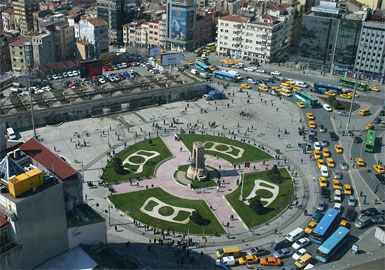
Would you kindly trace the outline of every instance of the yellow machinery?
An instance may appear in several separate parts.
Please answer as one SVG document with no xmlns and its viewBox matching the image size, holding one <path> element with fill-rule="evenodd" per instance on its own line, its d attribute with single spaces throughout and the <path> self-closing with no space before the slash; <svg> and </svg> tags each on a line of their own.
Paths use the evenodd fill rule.
<svg viewBox="0 0 385 270">
<path fill-rule="evenodd" d="M 43 173 L 40 169 L 36 168 L 19 175 L 18 175 L 14 177 L 8 181 L 8 187 L 10 194 L 11 194 L 15 197 L 16 197 L 26 192 L 43 184 L 44 183 L 43 174 Z"/>
</svg>

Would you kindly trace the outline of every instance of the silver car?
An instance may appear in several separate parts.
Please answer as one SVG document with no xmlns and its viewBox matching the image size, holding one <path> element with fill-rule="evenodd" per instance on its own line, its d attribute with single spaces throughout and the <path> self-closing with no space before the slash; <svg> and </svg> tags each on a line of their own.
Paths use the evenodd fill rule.
<svg viewBox="0 0 385 270">
<path fill-rule="evenodd" d="M 348 170 L 349 169 L 349 165 L 343 160 L 340 160 L 339 163 L 342 170 Z"/>
<path fill-rule="evenodd" d="M 341 180 L 343 175 L 342 176 L 342 172 L 336 169 L 335 171 L 334 169 L 333 177 L 334 175 L 334 179 Z"/>
</svg>

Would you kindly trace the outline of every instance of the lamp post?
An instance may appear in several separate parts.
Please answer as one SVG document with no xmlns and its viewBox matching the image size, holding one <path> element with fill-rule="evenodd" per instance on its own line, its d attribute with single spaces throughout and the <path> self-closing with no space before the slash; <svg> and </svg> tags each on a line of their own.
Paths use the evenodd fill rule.
<svg viewBox="0 0 385 270">
<path fill-rule="evenodd" d="M 359 69 L 360 65 L 360 63 L 358 63 L 357 66 L 357 72 L 355 72 L 356 76 L 355 85 L 353 93 L 353 95 L 350 106 L 348 119 L 346 127 L 346 131 L 349 131 L 349 128 L 351 119 L 352 109 L 354 102 L 357 89 L 358 84 L 358 80 L 360 73 Z M 362 44 L 362 45 L 358 47 L 358 49 L 362 48 L 364 49 L 366 48 L 366 44 Z"/>
</svg>

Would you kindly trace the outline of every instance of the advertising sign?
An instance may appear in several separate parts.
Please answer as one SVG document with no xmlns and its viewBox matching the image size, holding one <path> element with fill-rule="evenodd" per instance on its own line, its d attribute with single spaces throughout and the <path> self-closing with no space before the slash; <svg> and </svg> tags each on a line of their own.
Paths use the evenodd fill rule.
<svg viewBox="0 0 385 270">
<path fill-rule="evenodd" d="M 177 10 L 173 9 L 175 10 L 172 10 L 171 19 L 171 38 L 177 40 L 185 41 L 186 39 L 186 19 L 187 21 L 186 15 L 186 11 Z"/>
<path fill-rule="evenodd" d="M 99 75 L 102 75 L 102 61 L 100 60 L 93 60 L 89 61 L 86 61 L 80 62 L 80 77 L 82 78 L 86 78 Z"/>
<path fill-rule="evenodd" d="M 180 64 L 181 62 L 181 53 L 176 53 L 172 54 L 163 54 L 162 57 L 162 65 L 173 65 Z"/>
<path fill-rule="evenodd" d="M 149 55 L 152 56 L 160 55 L 161 53 L 161 47 L 153 47 L 155 48 L 150 48 L 149 51 Z"/>
</svg>

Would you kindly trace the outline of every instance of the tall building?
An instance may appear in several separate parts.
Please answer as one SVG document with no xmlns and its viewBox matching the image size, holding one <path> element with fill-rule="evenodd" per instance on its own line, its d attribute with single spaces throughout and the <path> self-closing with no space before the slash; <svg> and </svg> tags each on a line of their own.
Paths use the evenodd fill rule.
<svg viewBox="0 0 385 270">
<path fill-rule="evenodd" d="M 126 23 L 130 20 L 129 16 L 126 16 L 124 10 L 125 0 L 97 0 L 96 4 L 97 12 L 97 17 L 107 22 L 109 29 L 109 39 L 119 43 L 123 43 L 123 30 L 122 25 Z"/>
<path fill-rule="evenodd" d="M 194 29 L 196 14 L 196 4 L 194 0 L 168 0 L 166 9 L 167 11 L 167 45 L 168 49 L 172 50 L 183 51 L 190 51 L 194 49 Z"/>
<path fill-rule="evenodd" d="M 53 21 L 53 23 L 45 26 L 45 29 L 49 31 L 53 34 L 55 48 L 56 62 L 71 60 L 75 58 L 76 45 L 75 41 L 74 30 L 74 26 L 69 26 L 69 23 L 66 21 Z"/>
<path fill-rule="evenodd" d="M 15 1 L 12 1 L 13 8 L 14 14 L 14 19 L 15 29 L 19 31 L 20 31 L 21 34 L 25 34 L 33 31 L 33 12 L 38 11 L 39 9 L 39 1 L 37 0 L 19 0 Z"/>
<path fill-rule="evenodd" d="M 297 58 L 308 66 L 314 69 L 319 69 L 322 71 L 329 71 L 334 74 L 347 75 L 353 71 L 354 61 L 358 44 L 358 38 L 360 31 L 362 19 L 365 14 L 358 14 L 350 13 L 347 9 L 342 7 L 336 2 L 331 2 L 321 1 L 320 5 L 312 8 L 312 11 L 307 13 L 303 16 Z"/>
<path fill-rule="evenodd" d="M 360 73 L 362 77 L 373 79 L 377 79 L 383 83 L 385 80 L 385 22 L 370 21 L 366 22 L 363 22 L 360 36 L 359 41 L 359 47 L 358 47 L 354 70 Z"/>
<path fill-rule="evenodd" d="M 279 60 L 285 52 L 289 45 L 290 32 L 288 20 L 280 20 L 276 17 L 269 15 L 264 15 L 259 17 L 254 21 L 250 21 L 250 18 L 234 15 L 221 18 L 218 21 L 217 52 L 220 55 L 239 59 L 255 61 L 262 63 L 267 63 Z"/>
<path fill-rule="evenodd" d="M 53 35 L 49 32 L 43 32 L 39 34 L 32 37 L 33 54 L 34 62 L 35 67 L 42 65 L 51 63 L 56 62 L 54 39 Z"/>
</svg>

